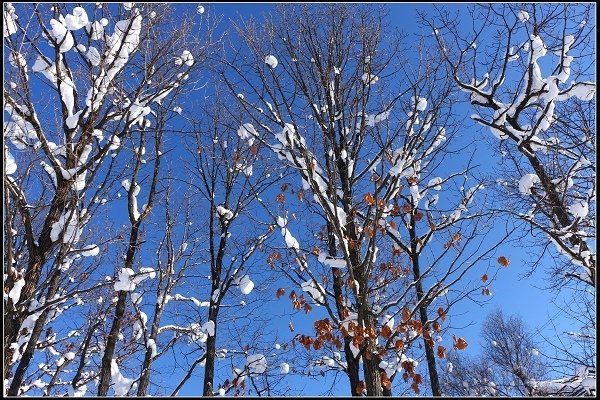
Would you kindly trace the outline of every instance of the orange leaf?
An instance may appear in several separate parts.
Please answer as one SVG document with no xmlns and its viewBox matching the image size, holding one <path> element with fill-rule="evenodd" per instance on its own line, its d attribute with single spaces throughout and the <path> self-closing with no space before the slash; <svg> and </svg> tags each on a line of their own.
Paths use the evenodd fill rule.
<svg viewBox="0 0 600 400">
<path fill-rule="evenodd" d="M 278 298 L 282 297 L 285 293 L 285 289 L 283 288 L 279 288 L 276 292 L 276 297 Z"/>
<path fill-rule="evenodd" d="M 287 190 L 289 185 L 286 183 L 285 183 L 281 185 L 281 191 L 284 192 Z"/>
<path fill-rule="evenodd" d="M 414 216 L 414 217 L 416 221 L 420 221 L 422 219 L 423 215 L 424 214 L 420 212 L 416 212 Z"/>
<path fill-rule="evenodd" d="M 400 351 L 402 350 L 404 346 L 404 342 L 401 340 L 397 340 L 395 343 L 394 347 L 396 351 Z"/>
<path fill-rule="evenodd" d="M 432 324 L 432 328 L 435 330 L 433 331 L 440 332 L 442 328 L 441 329 L 441 325 L 438 321 L 434 321 Z"/>
<path fill-rule="evenodd" d="M 507 267 L 510 263 L 510 261 L 504 256 L 500 256 L 497 260 L 500 265 L 504 267 Z"/>
<path fill-rule="evenodd" d="M 291 332 L 294 332 L 294 327 L 292 323 L 293 322 L 289 322 L 288 326 Z"/>
<path fill-rule="evenodd" d="M 375 204 L 375 200 L 371 193 L 368 193 L 364 195 L 364 200 L 366 204 L 370 206 Z"/>
<path fill-rule="evenodd" d="M 439 310 L 437 311 L 439 316 L 442 320 L 443 322 L 446 318 L 446 314 L 445 310 L 441 307 L 437 309 Z"/>
<path fill-rule="evenodd" d="M 482 275 L 481 279 L 483 283 L 487 282 L 488 278 L 487 274 L 483 274 L 485 275 Z"/>
<path fill-rule="evenodd" d="M 439 358 L 445 358 L 446 356 L 446 348 L 443 346 L 438 346 L 437 354 Z"/>
<path fill-rule="evenodd" d="M 409 312 L 408 308 L 404 307 L 402 311 L 402 318 L 404 322 L 408 322 L 406 321 L 410 320 L 410 310 Z"/>
<path fill-rule="evenodd" d="M 285 196 L 281 193 L 279 193 L 276 197 L 276 201 L 281 203 L 285 203 Z"/>
<path fill-rule="evenodd" d="M 360 380 L 357 385 L 356 389 L 356 393 L 358 394 L 362 394 L 366 389 L 366 385 L 364 381 L 362 380 Z"/>
<path fill-rule="evenodd" d="M 465 339 L 461 338 L 456 338 L 458 337 L 453 336 L 454 342 L 454 348 L 458 349 L 459 350 L 464 350 L 468 345 L 468 344 Z"/>
<path fill-rule="evenodd" d="M 386 339 L 389 339 L 392 335 L 393 333 L 388 324 L 384 325 L 381 331 L 381 336 Z"/>
<path fill-rule="evenodd" d="M 405 213 L 410 213 L 411 211 L 411 206 L 407 203 L 405 203 L 402 208 L 402 211 Z"/>
<path fill-rule="evenodd" d="M 312 308 L 309 303 L 305 303 L 304 306 L 304 310 L 306 314 L 312 310 Z"/>
</svg>

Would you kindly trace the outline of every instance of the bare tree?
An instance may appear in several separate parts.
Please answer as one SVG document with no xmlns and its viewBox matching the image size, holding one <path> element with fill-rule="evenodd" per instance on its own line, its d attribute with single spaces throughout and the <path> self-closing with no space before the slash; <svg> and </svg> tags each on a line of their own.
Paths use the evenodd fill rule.
<svg viewBox="0 0 600 400">
<path fill-rule="evenodd" d="M 480 239 L 487 229 L 473 201 L 476 192 L 484 188 L 477 180 L 468 187 L 457 182 L 473 178 L 471 167 L 453 175 L 438 176 L 457 126 L 451 121 L 451 82 L 446 77 L 443 61 L 422 47 L 424 64 L 415 73 L 402 56 L 401 40 L 387 33 L 383 25 L 384 9 L 326 5 L 308 8 L 283 6 L 259 28 L 249 20 L 237 29 L 251 52 L 239 51 L 230 56 L 223 78 L 252 117 L 253 125 L 244 133 L 260 141 L 301 178 L 302 188 L 283 184 L 277 197 L 278 209 L 268 207 L 285 243 L 285 253 L 274 252 L 271 261 L 305 294 L 288 293 L 294 309 L 310 312 L 316 304 L 323 318 L 314 322 L 316 336 L 297 334 L 297 340 L 306 348 L 325 353 L 310 364 L 346 373 L 352 395 L 390 395 L 394 377 L 402 375 L 417 393 L 422 379 L 411 356 L 411 343 L 423 338 L 433 394 L 440 395 L 435 358 L 445 356 L 444 346 L 433 351 L 449 306 L 475 292 L 488 290 L 480 282 L 455 288 L 475 263 L 490 259 L 498 243 L 483 248 Z M 467 346 L 465 339 L 455 338 L 452 345 L 459 349 Z M 432 316 L 427 313 L 436 299 L 443 302 Z M 439 195 L 433 193 L 443 187 L 448 190 Z"/>
<path fill-rule="evenodd" d="M 445 394 L 456 396 L 535 396 L 535 381 L 544 377 L 548 373 L 547 360 L 541 354 L 533 332 L 529 331 L 520 317 L 515 316 L 505 317 L 501 311 L 497 310 L 488 315 L 482 328 L 482 354 L 474 360 L 453 353 L 449 358 L 443 386 Z"/>
<path fill-rule="evenodd" d="M 596 194 L 595 173 L 595 107 L 592 101 L 595 93 L 594 57 L 595 43 L 592 38 L 595 27 L 592 14 L 594 6 L 579 4 L 495 4 L 472 7 L 470 15 L 473 19 L 472 32 L 465 31 L 459 21 L 447 12 L 441 11 L 436 19 L 423 15 L 423 20 L 434 33 L 435 40 L 445 56 L 450 72 L 459 88 L 466 93 L 477 114 L 472 115 L 473 120 L 485 127 L 498 139 L 502 163 L 500 181 L 506 209 L 513 217 L 523 219 L 534 232 L 543 233 L 542 249 L 553 248 L 566 260 L 554 270 L 557 288 L 564 286 L 564 277 L 575 278 L 595 287 L 595 204 Z"/>
<path fill-rule="evenodd" d="M 195 214 L 207 213 L 202 223 L 207 245 L 203 249 L 204 256 L 198 255 L 198 263 L 208 270 L 210 278 L 210 290 L 206 292 L 208 312 L 204 319 L 212 329 L 206 340 L 204 351 L 175 389 L 174 395 L 191 376 L 191 372 L 200 361 L 203 365 L 204 373 L 202 393 L 205 397 L 220 393 L 216 386 L 215 363 L 218 357 L 223 358 L 227 356 L 217 354 L 217 343 L 229 343 L 228 337 L 219 335 L 219 327 L 225 324 L 220 322 L 222 318 L 227 321 L 238 313 L 252 313 L 253 324 L 244 328 L 249 341 L 260 320 L 258 300 L 244 300 L 236 305 L 226 303 L 237 297 L 232 291 L 236 286 L 243 296 L 249 295 L 256 285 L 267 287 L 267 280 L 260 269 L 252 267 L 261 251 L 264 243 L 273 231 L 254 211 L 262 193 L 275 183 L 279 177 L 278 171 L 269 165 L 268 158 L 259 154 L 260 141 L 246 134 L 247 126 L 239 127 L 240 111 L 233 100 L 217 88 L 206 105 L 206 118 L 190 118 L 194 132 L 194 142 L 189 144 L 190 163 L 186 163 L 187 176 L 195 192 Z M 227 391 L 240 385 L 245 374 L 241 373 L 224 383 L 219 384 L 219 389 Z M 251 367 L 251 379 L 260 376 L 264 371 L 258 373 Z M 255 284 L 252 278 L 261 280 Z M 264 325 L 260 330 L 266 333 Z M 242 349 L 246 344 L 238 344 Z M 259 303 L 267 304 L 264 299 Z"/>
<path fill-rule="evenodd" d="M 130 223 L 127 254 L 117 281 L 130 271 L 141 242 L 139 236 L 142 222 L 150 213 L 159 175 L 161 137 L 171 111 L 162 105 L 165 99 L 181 93 L 185 87 L 194 85 L 193 72 L 210 51 L 210 35 L 204 35 L 202 44 L 190 35 L 193 24 L 191 20 L 177 21 L 177 29 L 172 29 L 174 21 L 168 5 L 98 5 L 82 7 L 54 4 L 4 6 L 5 48 L 11 62 L 4 75 L 8 83 L 4 88 L 5 111 L 8 115 L 4 128 L 7 143 L 4 148 L 4 178 L 6 211 L 4 222 L 5 265 L 7 276 L 5 283 L 4 340 L 5 346 L 4 377 L 11 381 L 7 394 L 16 395 L 33 386 L 24 382 L 37 351 L 48 354 L 59 341 L 80 340 L 79 353 L 82 361 L 90 354 L 103 352 L 103 361 L 99 371 L 99 394 L 106 395 L 110 381 L 114 352 L 129 290 L 119 290 L 111 331 L 104 345 L 92 346 L 101 324 L 96 318 L 82 321 L 75 334 L 63 332 L 70 324 L 61 324 L 61 332 L 54 332 L 45 326 L 55 319 L 67 320 L 75 308 L 96 295 L 117 283 L 104 280 L 93 258 L 110 244 L 119 241 L 120 236 L 106 237 L 110 229 L 96 230 L 97 211 L 109 203 L 110 192 L 119 188 L 119 179 L 127 178 L 128 219 Z M 53 361 L 56 368 L 47 390 L 60 381 L 59 376 L 76 355 L 77 344 L 67 343 L 63 357 Z M 113 305 L 99 305 L 99 317 L 104 321 Z M 137 205 L 137 195 L 144 190 L 147 197 L 145 208 Z M 89 373 L 78 368 L 73 388 L 82 376 Z M 48 346 L 37 345 L 44 331 Z M 151 162 L 146 166 L 145 145 Z M 46 387 L 46 382 L 36 381 L 37 387 Z"/>
</svg>

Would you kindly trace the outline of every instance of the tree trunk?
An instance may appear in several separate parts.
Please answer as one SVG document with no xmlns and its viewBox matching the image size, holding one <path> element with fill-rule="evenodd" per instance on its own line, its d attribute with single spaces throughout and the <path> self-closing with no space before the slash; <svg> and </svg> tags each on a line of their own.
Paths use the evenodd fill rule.
<svg viewBox="0 0 600 400">
<path fill-rule="evenodd" d="M 203 396 L 213 396 L 214 374 L 215 365 L 216 349 L 216 339 L 217 317 L 217 308 L 211 306 L 211 311 L 215 310 L 214 314 L 208 320 L 213 321 L 215 330 L 213 336 L 209 336 L 206 342 L 205 372 L 204 376 L 203 391 Z"/>
<path fill-rule="evenodd" d="M 433 348 L 431 348 L 427 340 L 423 336 L 423 341 L 425 349 L 427 363 L 430 380 L 430 384 L 433 396 L 441 396 L 440 384 L 436 366 L 436 356 Z M 417 282 L 416 287 L 417 301 L 420 303 L 424 296 L 423 287 L 420 274 L 419 258 L 418 254 L 413 254 L 411 257 L 413 265 L 413 272 L 415 281 Z M 427 329 L 426 324 L 428 320 L 427 310 L 428 304 L 427 302 L 423 302 L 419 308 L 420 320 L 424 330 Z M 411 237 L 413 234 L 412 229 L 411 231 Z"/>
<path fill-rule="evenodd" d="M 363 357 L 363 368 L 367 392 L 367 396 L 375 396 L 379 397 L 383 396 L 383 390 L 379 366 L 380 361 L 376 349 L 375 340 L 367 337 L 365 338 L 366 344 L 366 348 Z M 365 327 L 374 326 L 374 320 L 372 314 L 368 310 L 364 319 Z"/>
<path fill-rule="evenodd" d="M 110 385 L 111 373 L 111 366 L 121 326 L 122 320 L 126 307 L 127 291 L 119 291 L 113 321 L 110 332 L 108 336 L 99 374 L 98 396 L 102 397 L 106 396 Z M 139 231 L 140 218 L 132 227 L 129 244 L 125 264 L 125 268 L 132 268 L 136 250 Z"/>
</svg>

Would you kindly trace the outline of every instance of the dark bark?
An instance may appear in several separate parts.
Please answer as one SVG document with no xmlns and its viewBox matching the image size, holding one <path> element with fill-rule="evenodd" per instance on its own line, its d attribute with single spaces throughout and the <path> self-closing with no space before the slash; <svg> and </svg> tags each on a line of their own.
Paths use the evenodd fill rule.
<svg viewBox="0 0 600 400">
<path fill-rule="evenodd" d="M 111 373 L 111 365 L 119 335 L 123 316 L 125 312 L 127 295 L 128 291 L 118 291 L 118 298 L 115 309 L 115 313 L 110 332 L 107 339 L 105 350 L 102 360 L 99 376 L 98 396 L 106 396 L 110 385 Z M 129 244 L 125 264 L 125 268 L 132 268 L 138 241 L 140 219 L 132 225 Z"/>
</svg>

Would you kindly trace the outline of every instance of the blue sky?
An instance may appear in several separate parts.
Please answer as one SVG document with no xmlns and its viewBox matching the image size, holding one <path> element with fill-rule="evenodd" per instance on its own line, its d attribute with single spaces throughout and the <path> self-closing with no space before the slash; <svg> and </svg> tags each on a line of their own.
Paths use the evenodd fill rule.
<svg viewBox="0 0 600 400">
<path fill-rule="evenodd" d="M 529 258 L 528 249 L 515 247 L 514 243 L 506 245 L 499 253 L 507 255 L 511 262 L 509 268 L 502 268 L 490 288 L 493 294 L 482 307 L 467 301 L 461 303 L 454 308 L 451 323 L 456 329 L 454 333 L 466 338 L 469 343 L 467 354 L 476 355 L 479 351 L 479 335 L 482 323 L 487 314 L 497 308 L 502 309 L 506 315 L 515 314 L 521 316 L 532 331 L 539 329 L 548 336 L 553 335 L 549 319 L 565 330 L 570 326 L 568 320 L 561 320 L 552 301 L 561 302 L 561 295 L 549 290 L 545 289 L 547 277 L 542 267 L 528 277 L 524 276 L 530 271 L 527 262 Z M 413 35 L 426 34 L 425 28 L 417 24 L 417 9 L 427 12 L 433 11 L 432 4 L 395 4 L 391 3 L 386 5 L 390 9 L 389 22 L 397 28 Z M 274 5 L 267 3 L 248 4 L 244 3 L 208 4 L 205 9 L 224 15 L 223 25 L 227 25 L 229 17 L 234 21 L 240 16 L 246 18 L 252 16 L 260 20 L 262 13 L 272 10 Z M 480 167 L 479 174 L 493 174 L 497 155 L 495 150 L 482 141 L 477 146 L 480 159 L 491 160 Z M 467 117 L 473 112 L 469 105 L 458 108 L 464 115 L 465 124 L 474 136 L 487 137 L 489 133 L 471 122 Z M 307 395 L 323 393 L 330 381 L 325 384 L 314 385 L 308 384 L 303 394 Z M 444 7 L 453 11 L 462 10 L 464 16 L 466 4 L 443 4 Z M 339 390 L 335 393 L 340 395 L 347 394 L 345 380 L 342 376 Z M 287 377 L 293 381 L 300 383 L 303 378 Z M 309 322 L 312 318 L 303 318 Z"/>
<path fill-rule="evenodd" d="M 467 339 L 469 346 L 466 352 L 470 354 L 477 354 L 481 324 L 486 315 L 496 308 L 500 308 L 507 314 L 519 314 L 532 330 L 543 329 L 547 336 L 551 336 L 553 332 L 548 330 L 548 321 L 551 317 L 565 330 L 569 329 L 568 321 L 560 320 L 552 301 L 561 301 L 555 292 L 543 289 L 546 285 L 546 276 L 541 268 L 530 277 L 524 277 L 529 270 L 527 264 L 529 258 L 528 249 L 515 247 L 515 243 L 509 243 L 499 253 L 507 255 L 511 261 L 509 268 L 502 268 L 495 281 L 490 287 L 493 293 L 485 306 L 481 307 L 467 301 L 461 303 L 452 310 L 451 323 L 456 329 L 454 333 Z M 211 12 L 223 16 L 222 28 L 229 26 L 229 19 L 236 20 L 240 17 L 247 18 L 252 16 L 260 20 L 262 13 L 272 10 L 274 6 L 269 3 L 216 3 L 205 4 L 207 17 Z M 413 4 L 388 4 L 390 11 L 389 22 L 398 28 L 412 34 L 426 33 L 424 28 L 417 24 L 416 9 L 431 11 L 432 5 Z M 290 375 L 286 378 L 292 387 L 303 387 L 302 395 L 318 395 L 324 393 L 333 381 L 332 377 L 327 377 L 325 382 L 308 380 Z M 478 175 L 494 173 L 496 152 L 482 141 L 476 145 L 481 159 L 491 159 L 495 161 L 483 164 Z M 180 395 L 199 395 L 203 369 L 198 367 L 195 377 L 181 390 Z M 298 331 L 311 332 L 313 317 L 300 312 L 290 317 L 294 322 Z M 491 135 L 468 120 L 472 109 L 460 106 L 459 111 L 464 114 L 465 124 L 473 135 L 484 137 Z M 292 313 L 288 300 L 274 304 L 274 314 L 278 315 Z M 346 379 L 342 375 L 333 394 L 344 395 L 348 393 Z M 182 13 L 195 12 L 197 3 L 174 5 L 177 11 Z M 282 319 L 274 322 L 283 322 L 275 328 L 288 335 L 287 321 Z M 443 7 L 459 10 L 466 5 L 447 4 Z M 257 289 L 248 299 L 257 301 L 261 291 Z M 156 366 L 160 368 L 169 368 L 162 359 Z M 167 380 L 165 386 L 173 383 Z M 499 268 L 496 264 L 489 268 Z M 237 287 L 232 289 L 237 295 Z M 267 295 L 274 295 L 269 291 Z"/>
</svg>

